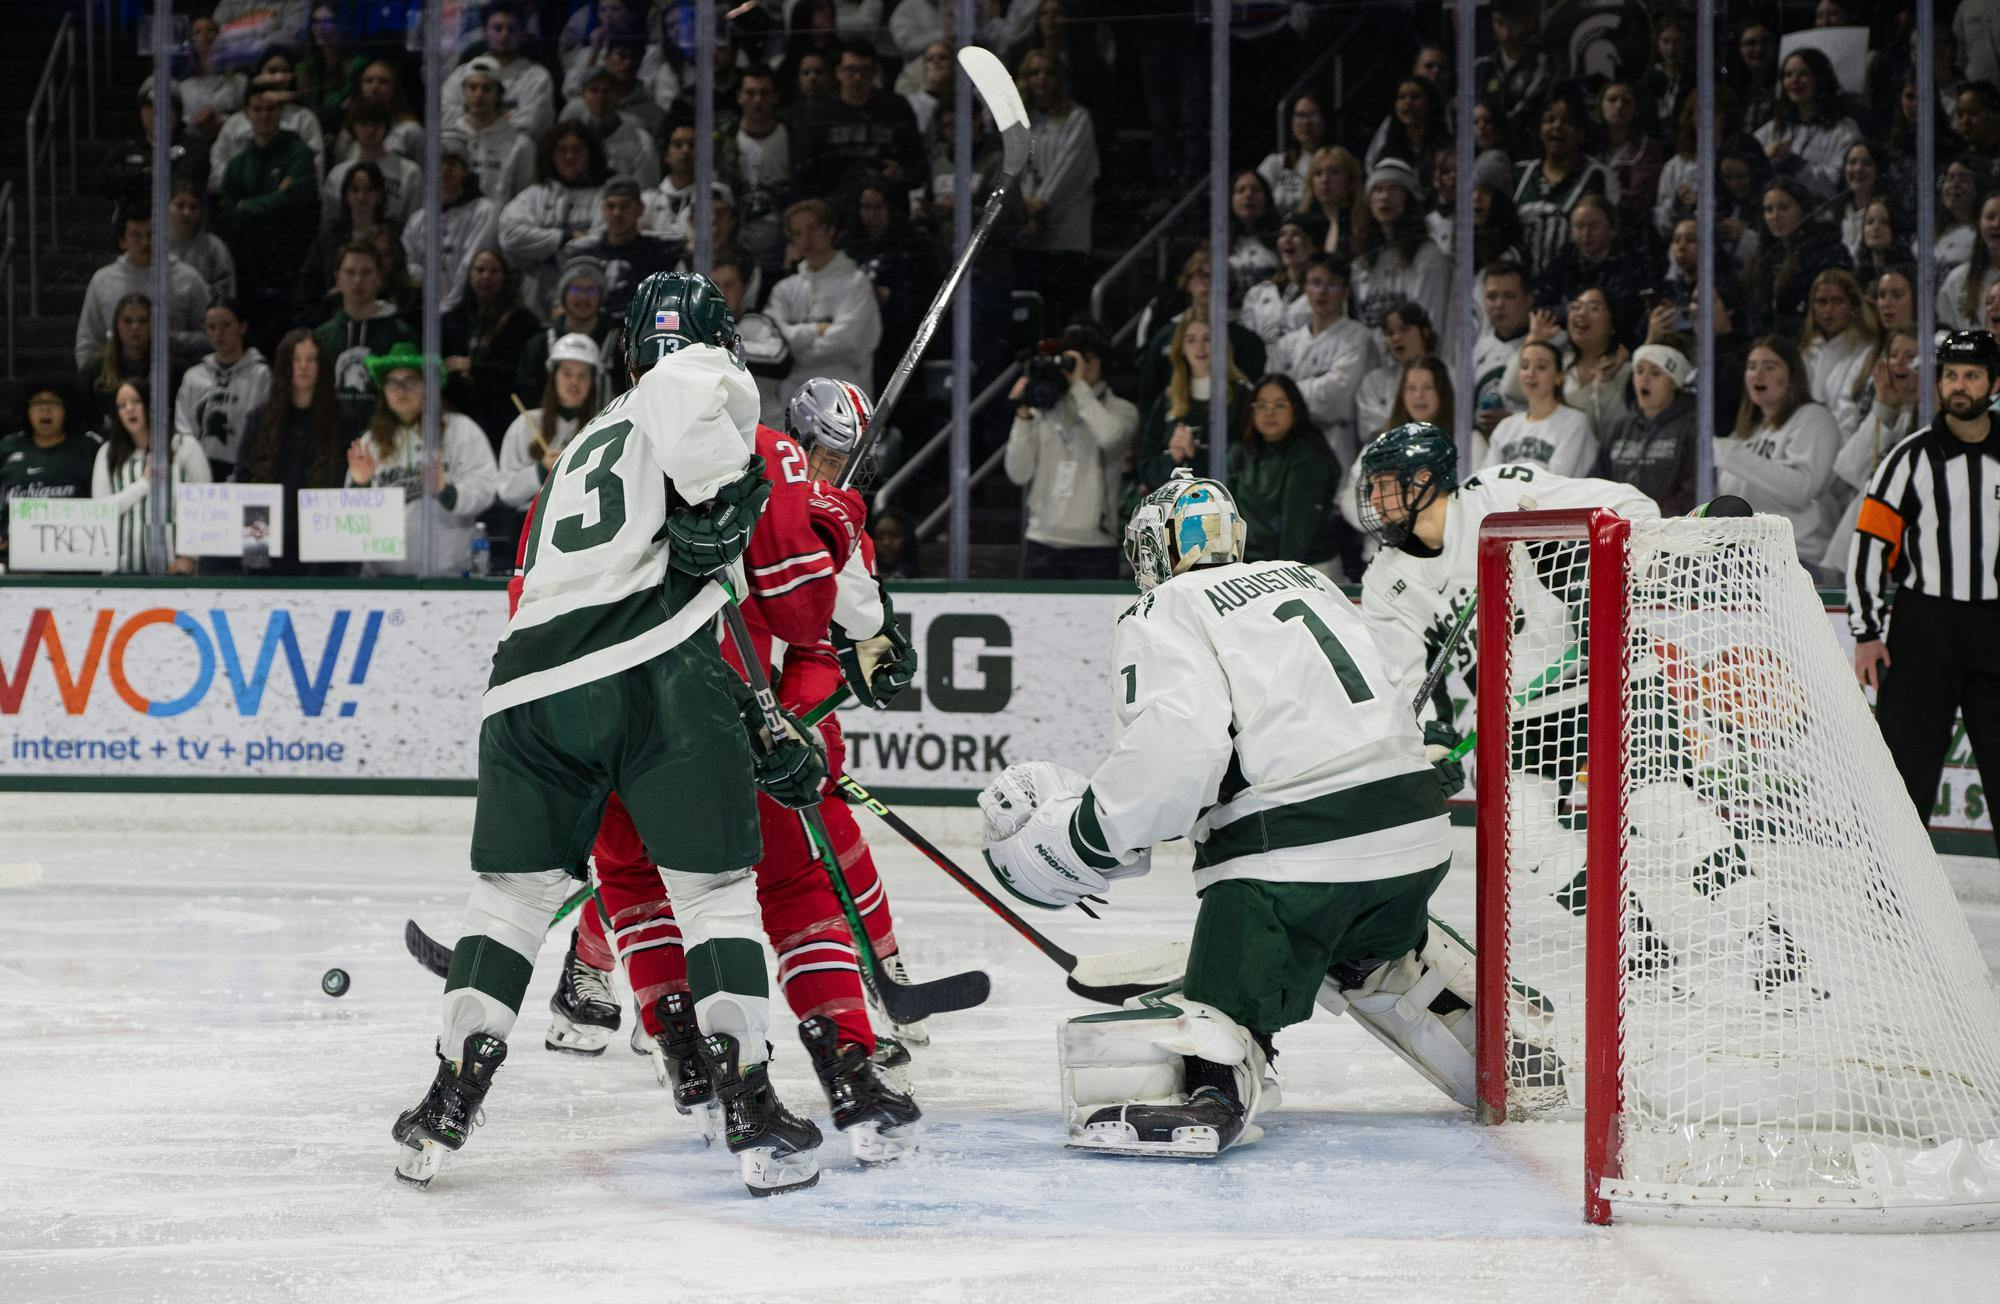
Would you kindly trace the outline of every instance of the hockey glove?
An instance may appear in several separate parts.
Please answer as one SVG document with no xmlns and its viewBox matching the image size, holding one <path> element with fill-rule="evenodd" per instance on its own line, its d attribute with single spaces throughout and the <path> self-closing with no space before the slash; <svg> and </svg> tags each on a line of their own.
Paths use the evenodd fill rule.
<svg viewBox="0 0 2000 1304">
<path fill-rule="evenodd" d="M 735 561 L 746 549 L 759 514 L 772 489 L 763 475 L 764 461 L 753 454 L 740 478 L 722 486 L 706 504 L 670 513 L 663 528 L 670 563 L 676 570 L 705 577 Z"/>
<path fill-rule="evenodd" d="M 781 711 L 785 734 L 773 740 L 767 738 L 763 716 L 753 700 L 742 707 L 742 717 L 751 739 L 756 786 L 777 803 L 790 809 L 805 809 L 816 805 L 828 771 L 826 753 L 817 731 L 805 728 L 794 714 Z"/>
<path fill-rule="evenodd" d="M 1026 825 L 1039 807 L 1065 797 L 1080 797 L 1088 786 L 1088 777 L 1064 766 L 1048 762 L 1027 762 L 1010 766 L 976 798 L 983 817 L 983 841 L 989 846 L 1009 839 Z"/>
<path fill-rule="evenodd" d="M 985 859 L 1003 888 L 1022 901 L 1044 909 L 1061 909 L 1107 891 L 1110 880 L 1146 873 L 1150 866 L 1150 849 L 1118 854 L 1098 844 L 1103 835 L 1090 793 L 1041 800 L 1031 818 L 1010 837 L 986 844 Z"/>
<path fill-rule="evenodd" d="M 844 678 L 857 701 L 879 710 L 884 708 L 911 683 L 918 668 L 918 657 L 896 618 L 888 591 L 878 583 L 884 616 L 881 631 L 856 642 L 839 625 L 833 626 L 833 639 Z"/>
<path fill-rule="evenodd" d="M 1449 724 L 1434 720 L 1425 724 L 1424 735 L 1427 757 L 1436 769 L 1442 793 L 1448 799 L 1462 789 L 1466 780 L 1464 765 L 1461 760 L 1451 758 L 1451 754 L 1461 742 L 1460 736 Z"/>
</svg>

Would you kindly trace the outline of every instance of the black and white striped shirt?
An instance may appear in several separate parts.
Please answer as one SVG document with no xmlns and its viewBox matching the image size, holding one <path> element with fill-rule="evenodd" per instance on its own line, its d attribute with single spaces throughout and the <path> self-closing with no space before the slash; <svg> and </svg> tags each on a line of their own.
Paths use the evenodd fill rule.
<svg viewBox="0 0 2000 1304">
<path fill-rule="evenodd" d="M 1893 585 L 1931 596 L 1961 601 L 2000 601 L 2000 418 L 1987 414 L 1988 436 L 1973 444 L 1954 436 L 1943 419 L 1906 437 L 1885 456 L 1861 506 L 1848 567 L 1849 625 L 1858 641 L 1881 638 L 1886 601 Z"/>
</svg>

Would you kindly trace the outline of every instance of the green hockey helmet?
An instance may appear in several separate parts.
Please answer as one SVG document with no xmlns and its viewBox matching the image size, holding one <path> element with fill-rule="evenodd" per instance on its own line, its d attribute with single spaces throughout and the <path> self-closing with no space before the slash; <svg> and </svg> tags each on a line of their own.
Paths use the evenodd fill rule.
<svg viewBox="0 0 2000 1304">
<path fill-rule="evenodd" d="M 1419 513 L 1439 496 L 1451 493 L 1458 486 L 1456 445 L 1450 433 L 1431 423 L 1412 421 L 1386 431 L 1362 451 L 1357 480 L 1357 513 L 1364 528 L 1385 546 L 1398 547 L 1408 540 Z M 1386 476 L 1394 479 L 1393 487 L 1382 482 Z"/>
<path fill-rule="evenodd" d="M 635 375 L 648 369 L 669 354 L 694 344 L 705 344 L 734 351 L 737 335 L 735 320 L 721 292 L 707 276 L 699 273 L 660 272 L 647 276 L 636 288 L 625 318 L 624 354 Z"/>
</svg>

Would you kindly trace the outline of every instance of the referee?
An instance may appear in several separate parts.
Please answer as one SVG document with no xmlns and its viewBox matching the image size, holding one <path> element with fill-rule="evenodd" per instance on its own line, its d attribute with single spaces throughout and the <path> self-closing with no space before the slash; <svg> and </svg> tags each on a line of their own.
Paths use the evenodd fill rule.
<svg viewBox="0 0 2000 1304">
<path fill-rule="evenodd" d="M 1940 420 L 1909 435 L 1886 455 L 1862 504 L 1848 568 L 1849 625 L 1856 639 L 1855 671 L 1862 686 L 1878 688 L 1877 721 L 1920 818 L 1929 821 L 1957 713 L 1962 715 L 1986 793 L 2000 799 L 1992 778 L 2000 773 L 2000 421 L 1988 408 L 2000 374 L 2000 343 L 1986 330 L 1952 332 L 1938 348 Z M 1894 616 L 1884 637 L 1891 584 Z"/>
</svg>

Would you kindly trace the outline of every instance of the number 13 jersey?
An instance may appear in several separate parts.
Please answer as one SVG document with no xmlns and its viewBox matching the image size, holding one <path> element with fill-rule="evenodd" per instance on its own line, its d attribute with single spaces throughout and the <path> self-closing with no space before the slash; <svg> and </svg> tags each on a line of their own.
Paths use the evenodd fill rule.
<svg viewBox="0 0 2000 1304">
<path fill-rule="evenodd" d="M 1406 699 L 1399 698 L 1368 628 L 1352 604 L 1318 571 L 1302 564 L 1275 561 L 1200 568 L 1162 583 L 1121 617 L 1113 641 L 1117 742 L 1093 776 L 1081 819 L 1085 834 L 1111 848 L 1141 847 L 1182 835 L 1196 842 L 1196 886 L 1231 878 L 1310 882 L 1371 881 L 1430 869 L 1448 859 L 1448 825 L 1440 786 Z"/>
<path fill-rule="evenodd" d="M 660 655 L 707 625 L 729 598 L 720 585 L 670 568 L 663 527 L 670 512 L 706 502 L 723 486 L 743 476 L 754 445 L 760 399 L 753 380 L 728 351 L 697 344 L 668 355 L 574 435 L 537 497 L 524 559 L 520 600 L 493 658 L 493 672 L 481 703 L 484 716 L 616 673 Z"/>
</svg>

